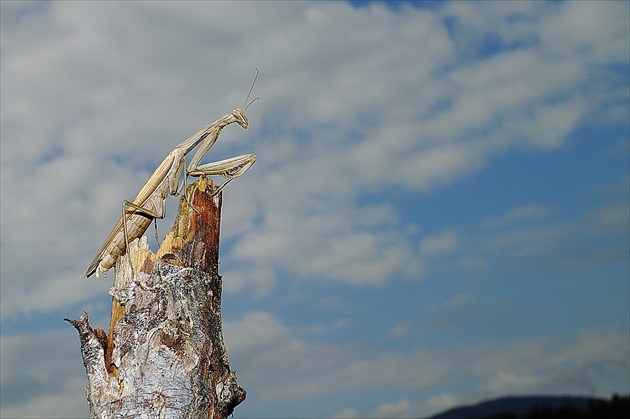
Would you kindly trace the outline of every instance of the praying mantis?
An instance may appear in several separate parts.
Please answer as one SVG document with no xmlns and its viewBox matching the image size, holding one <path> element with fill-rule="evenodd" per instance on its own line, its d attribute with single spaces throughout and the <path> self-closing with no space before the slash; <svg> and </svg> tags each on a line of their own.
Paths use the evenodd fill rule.
<svg viewBox="0 0 630 419">
<path fill-rule="evenodd" d="M 245 173 L 256 162 L 256 156 L 252 154 L 243 155 L 201 165 L 201 161 L 216 141 L 222 129 L 235 122 L 245 129 L 249 128 L 245 111 L 257 98 L 246 104 L 257 78 L 257 73 L 242 109 L 238 108 L 209 124 L 176 146 L 165 158 L 132 201 L 124 200 L 122 215 L 104 242 L 85 274 L 86 278 L 95 273 L 97 278 L 101 273 L 105 275 L 115 264 L 118 258 L 125 253 L 129 243 L 135 239 L 141 237 L 154 219 L 163 219 L 166 214 L 166 199 L 169 195 L 178 196 L 184 188 L 188 176 L 221 175 L 227 178 L 215 191 L 215 196 L 229 182 Z M 186 156 L 199 145 L 198 149 L 186 168 Z M 183 172 L 183 182 L 179 180 Z"/>
</svg>

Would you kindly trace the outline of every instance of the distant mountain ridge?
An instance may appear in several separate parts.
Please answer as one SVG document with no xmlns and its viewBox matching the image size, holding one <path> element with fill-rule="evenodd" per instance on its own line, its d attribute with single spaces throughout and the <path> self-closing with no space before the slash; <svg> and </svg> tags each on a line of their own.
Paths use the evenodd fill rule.
<svg viewBox="0 0 630 419">
<path fill-rule="evenodd" d="M 567 414 L 571 412 L 579 414 L 579 418 L 630 418 L 630 396 L 613 396 L 610 401 L 602 398 L 567 396 L 509 396 L 482 402 L 474 405 L 470 405 L 453 408 L 433 416 L 429 419 L 459 419 L 506 418 L 516 419 L 521 417 L 528 418 L 542 417 L 546 418 L 563 417 L 576 417 Z"/>
</svg>

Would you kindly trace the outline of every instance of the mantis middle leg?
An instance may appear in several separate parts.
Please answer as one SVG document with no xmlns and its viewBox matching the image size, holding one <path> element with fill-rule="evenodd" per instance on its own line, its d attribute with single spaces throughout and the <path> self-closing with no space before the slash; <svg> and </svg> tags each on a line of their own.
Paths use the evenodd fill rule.
<svg viewBox="0 0 630 419">
<path fill-rule="evenodd" d="M 150 209 L 145 206 L 144 207 L 124 199 L 122 208 L 123 214 L 122 218 L 123 222 L 123 230 L 126 249 L 129 249 L 129 236 L 127 224 L 127 219 L 134 222 L 134 229 L 132 233 L 133 239 L 139 238 L 146 229 L 146 227 L 138 227 L 136 218 L 140 215 L 153 218 L 154 220 L 164 218 L 166 210 L 165 203 L 165 197 L 160 196 L 163 194 L 157 194 L 147 201 L 146 204 L 152 204 L 153 209 Z M 159 245 L 159 238 L 156 223 L 155 232 L 156 241 Z M 127 207 L 134 210 L 129 215 Z M 135 215 L 136 217 L 131 217 L 131 215 Z"/>
</svg>

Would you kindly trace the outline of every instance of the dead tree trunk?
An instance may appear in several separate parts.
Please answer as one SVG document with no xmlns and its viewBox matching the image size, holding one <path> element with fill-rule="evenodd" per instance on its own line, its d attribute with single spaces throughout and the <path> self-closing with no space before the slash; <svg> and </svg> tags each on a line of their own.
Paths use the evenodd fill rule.
<svg viewBox="0 0 630 419">
<path fill-rule="evenodd" d="M 78 320 L 66 319 L 79 331 L 82 355 L 89 382 L 86 392 L 92 418 L 226 418 L 245 398 L 245 390 L 238 386 L 235 373 L 231 371 L 222 335 L 221 308 L 222 280 L 218 273 L 218 261 L 221 194 L 211 195 L 216 188 L 211 181 L 202 178 L 188 188 L 181 200 L 176 222 L 155 256 L 148 248 L 146 236 L 131 243 L 129 251 L 117 261 L 114 286 L 110 291 L 113 297 L 109 334 L 90 327 L 87 313 Z"/>
</svg>

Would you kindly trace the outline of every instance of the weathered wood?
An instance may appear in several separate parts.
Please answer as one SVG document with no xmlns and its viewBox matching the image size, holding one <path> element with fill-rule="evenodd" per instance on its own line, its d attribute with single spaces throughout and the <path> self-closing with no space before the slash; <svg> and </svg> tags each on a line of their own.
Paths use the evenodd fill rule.
<svg viewBox="0 0 630 419">
<path fill-rule="evenodd" d="M 87 394 L 91 417 L 100 418 L 140 417 L 197 418 L 226 418 L 245 398 L 245 391 L 238 386 L 235 373 L 231 371 L 222 335 L 221 310 L 222 279 L 218 274 L 218 259 L 221 201 L 221 193 L 213 196 L 216 186 L 209 180 L 202 178 L 189 187 L 181 201 L 175 224 L 155 255 L 148 249 L 146 236 L 129 244 L 129 252 L 117 261 L 115 285 L 110 291 L 113 297 L 109 334 L 90 327 L 87 313 L 78 320 L 68 320 L 79 331 L 82 354 L 89 382 Z"/>
</svg>

